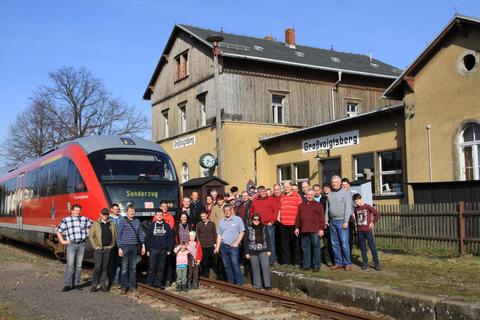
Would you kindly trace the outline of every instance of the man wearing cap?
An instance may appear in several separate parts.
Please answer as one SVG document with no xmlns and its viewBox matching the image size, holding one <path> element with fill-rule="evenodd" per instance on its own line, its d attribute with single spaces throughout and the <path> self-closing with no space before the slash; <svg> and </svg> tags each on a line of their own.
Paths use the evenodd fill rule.
<svg viewBox="0 0 480 320">
<path fill-rule="evenodd" d="M 112 247 L 115 245 L 116 237 L 116 224 L 109 219 L 110 211 L 106 208 L 102 208 L 99 219 L 93 223 L 89 236 L 89 240 L 91 245 L 94 250 L 94 274 L 93 274 L 91 291 L 96 293 L 99 281 L 101 286 L 102 291 L 108 291 L 107 282 L 107 278 L 108 264 Z"/>
</svg>

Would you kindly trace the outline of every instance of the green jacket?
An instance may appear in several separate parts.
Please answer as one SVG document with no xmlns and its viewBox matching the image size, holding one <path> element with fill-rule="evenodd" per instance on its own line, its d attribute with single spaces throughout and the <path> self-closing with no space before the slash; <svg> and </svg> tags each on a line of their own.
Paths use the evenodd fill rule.
<svg viewBox="0 0 480 320">
<path fill-rule="evenodd" d="M 101 240 L 102 232 L 100 219 L 94 222 L 94 223 L 91 227 L 89 233 L 89 240 L 94 250 L 102 248 L 102 241 Z M 116 241 L 116 227 L 114 222 L 110 221 L 109 220 L 110 224 L 110 229 L 112 233 L 112 242 L 107 246 L 103 247 L 104 248 L 111 248 L 115 245 Z"/>
</svg>

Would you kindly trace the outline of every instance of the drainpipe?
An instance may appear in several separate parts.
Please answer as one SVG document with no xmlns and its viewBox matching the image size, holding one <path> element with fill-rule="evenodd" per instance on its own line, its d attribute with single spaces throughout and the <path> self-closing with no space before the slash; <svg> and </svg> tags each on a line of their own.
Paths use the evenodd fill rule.
<svg viewBox="0 0 480 320">
<path fill-rule="evenodd" d="M 428 139 L 428 154 L 429 172 L 429 181 L 432 182 L 432 157 L 431 152 L 432 154 L 431 147 L 431 125 L 427 123 L 426 127 Z"/>
<path fill-rule="evenodd" d="M 332 120 L 335 120 L 335 93 L 338 89 L 338 87 L 340 83 L 342 80 L 342 71 L 338 71 L 338 79 L 331 89 L 331 94 L 332 104 L 331 102 L 332 108 Z"/>
<path fill-rule="evenodd" d="M 263 146 L 258 146 L 258 147 L 254 149 L 254 178 L 255 184 L 257 187 L 257 151 L 261 149 L 262 147 Z"/>
</svg>

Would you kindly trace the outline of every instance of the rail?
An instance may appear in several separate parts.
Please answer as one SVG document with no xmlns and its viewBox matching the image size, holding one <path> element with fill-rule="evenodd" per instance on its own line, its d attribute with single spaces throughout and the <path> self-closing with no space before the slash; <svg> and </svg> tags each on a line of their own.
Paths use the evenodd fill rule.
<svg viewBox="0 0 480 320">
<path fill-rule="evenodd" d="M 275 302 L 283 306 L 321 316 L 326 316 L 338 320 L 378 320 L 382 318 L 364 314 L 358 312 L 345 310 L 318 303 L 269 292 L 240 286 L 221 281 L 204 278 L 200 278 L 200 283 L 205 286 L 209 286 L 240 295 L 271 302 Z"/>
<path fill-rule="evenodd" d="M 137 289 L 141 292 L 147 294 L 152 295 L 162 300 L 167 301 L 176 305 L 180 307 L 188 309 L 197 312 L 199 312 L 204 315 L 215 319 L 236 320 L 249 320 L 250 318 L 245 317 L 210 305 L 199 302 L 181 295 L 171 293 L 165 290 L 161 290 L 147 285 L 145 284 L 137 283 Z"/>
</svg>

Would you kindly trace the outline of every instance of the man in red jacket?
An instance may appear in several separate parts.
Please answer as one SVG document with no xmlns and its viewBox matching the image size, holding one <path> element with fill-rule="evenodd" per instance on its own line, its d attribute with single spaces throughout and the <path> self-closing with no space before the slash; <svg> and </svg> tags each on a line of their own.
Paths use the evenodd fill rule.
<svg viewBox="0 0 480 320">
<path fill-rule="evenodd" d="M 295 235 L 300 238 L 303 257 L 301 270 L 308 270 L 313 265 L 313 272 L 318 272 L 321 264 L 320 245 L 320 238 L 324 236 L 325 222 L 325 218 L 323 206 L 314 200 L 314 191 L 310 189 L 306 192 L 306 202 L 299 204 L 298 213 L 296 217 L 295 228 Z M 313 262 L 311 258 L 311 252 L 313 252 Z"/>
<path fill-rule="evenodd" d="M 269 234 L 271 253 L 269 257 L 269 264 L 272 265 L 275 263 L 275 224 L 277 216 L 278 211 L 278 207 L 274 199 L 267 195 L 266 188 L 262 186 L 257 187 L 258 195 L 252 203 L 250 211 L 251 216 L 256 213 L 260 214 L 261 219 L 266 228 L 266 230 Z"/>
<path fill-rule="evenodd" d="M 286 181 L 284 184 L 284 193 L 280 199 L 280 208 L 277 219 L 280 224 L 281 250 L 282 251 L 283 263 L 291 265 L 300 264 L 300 257 L 298 236 L 297 238 L 294 233 L 296 216 L 298 211 L 298 206 L 302 203 L 302 199 L 298 193 L 293 191 L 291 182 Z"/>
</svg>

